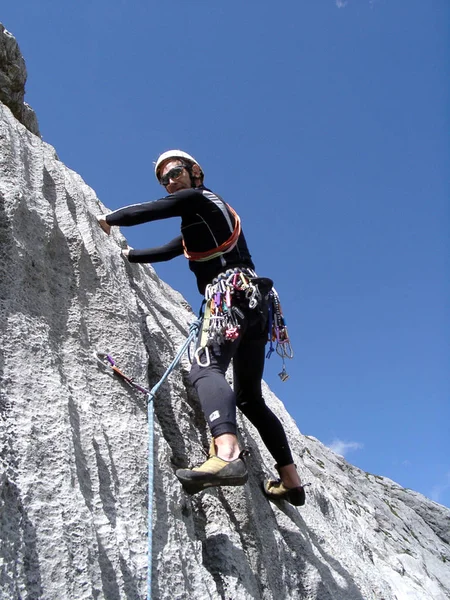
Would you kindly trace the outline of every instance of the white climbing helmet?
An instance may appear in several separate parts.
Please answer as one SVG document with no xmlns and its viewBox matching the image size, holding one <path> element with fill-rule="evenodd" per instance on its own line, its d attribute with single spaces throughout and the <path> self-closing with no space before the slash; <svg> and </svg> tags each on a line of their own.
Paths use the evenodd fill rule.
<svg viewBox="0 0 450 600">
<path fill-rule="evenodd" d="M 201 167 L 195 158 L 187 153 L 178 149 L 167 151 L 160 155 L 155 164 L 155 175 L 159 182 L 159 170 L 163 162 L 169 159 L 183 159 L 187 161 L 191 164 L 195 164 L 200 168 L 202 179 L 204 175 Z"/>
</svg>

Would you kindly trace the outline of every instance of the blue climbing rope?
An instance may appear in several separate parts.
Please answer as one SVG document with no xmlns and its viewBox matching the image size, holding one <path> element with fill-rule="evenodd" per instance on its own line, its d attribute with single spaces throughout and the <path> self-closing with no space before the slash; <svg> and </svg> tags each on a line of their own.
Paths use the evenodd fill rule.
<svg viewBox="0 0 450 600">
<path fill-rule="evenodd" d="M 192 341 L 197 337 L 200 327 L 202 319 L 198 318 L 190 326 L 188 337 L 178 351 L 174 359 L 156 385 L 152 388 L 150 392 L 122 373 L 118 368 L 114 360 L 109 354 L 101 352 L 95 352 L 94 355 L 96 359 L 101 366 L 112 370 L 114 374 L 139 391 L 147 395 L 148 433 L 148 557 L 147 580 L 147 600 L 151 600 L 152 578 L 152 549 L 153 507 L 154 467 L 154 399 L 157 392 L 160 387 L 175 368 L 185 352 L 189 347 Z"/>
<path fill-rule="evenodd" d="M 147 402 L 148 424 L 148 515 L 147 519 L 148 541 L 148 553 L 147 576 L 147 600 L 151 600 L 152 594 L 152 541 L 153 519 L 153 498 L 154 476 L 154 408 L 152 390 L 149 394 Z"/>
<path fill-rule="evenodd" d="M 159 388 L 174 369 L 191 343 L 193 339 L 197 337 L 202 319 L 198 319 L 191 324 L 189 336 L 179 350 L 177 354 L 158 383 L 152 388 L 147 397 L 148 415 L 148 559 L 147 582 L 147 600 L 151 600 L 152 578 L 152 555 L 153 505 L 154 469 L 154 407 L 153 400 Z"/>
</svg>

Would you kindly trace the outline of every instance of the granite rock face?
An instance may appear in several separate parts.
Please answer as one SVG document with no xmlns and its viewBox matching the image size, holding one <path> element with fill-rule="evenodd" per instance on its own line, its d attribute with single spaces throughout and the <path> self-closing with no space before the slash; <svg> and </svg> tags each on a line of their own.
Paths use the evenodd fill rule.
<svg viewBox="0 0 450 600">
<path fill-rule="evenodd" d="M 4 600 L 146 599 L 147 557 L 147 455 L 148 429 L 145 397 L 100 369 L 92 354 L 97 350 L 110 352 L 124 372 L 148 388 L 158 381 L 187 335 L 194 315 L 181 295 L 159 279 L 152 266 L 132 265 L 121 257 L 122 233 L 116 229 L 109 238 L 99 227 L 94 215 L 108 211 L 82 179 L 58 160 L 54 149 L 21 125 L 8 108 L 0 102 L 0 596 Z M 173 472 L 177 467 L 201 462 L 210 440 L 196 395 L 188 382 L 189 363 L 185 356 L 155 399 L 155 479 L 153 525 L 153 599 L 168 599 L 445 600 L 450 597 L 450 510 L 383 477 L 361 472 L 313 438 L 302 435 L 278 398 L 265 386 L 265 398 L 286 428 L 304 482 L 311 482 L 305 508 L 269 503 L 262 493 L 261 482 L 274 463 L 250 423 L 240 419 L 242 442 L 250 448 L 249 482 L 241 488 L 212 489 L 191 497 L 185 494 Z"/>
<path fill-rule="evenodd" d="M 35 135 L 40 136 L 39 128 L 37 118 L 34 112 L 31 108 L 24 100 L 27 75 L 26 65 L 16 40 L 6 29 L 0 22 L 0 101 L 7 105 L 17 119 Z"/>
</svg>

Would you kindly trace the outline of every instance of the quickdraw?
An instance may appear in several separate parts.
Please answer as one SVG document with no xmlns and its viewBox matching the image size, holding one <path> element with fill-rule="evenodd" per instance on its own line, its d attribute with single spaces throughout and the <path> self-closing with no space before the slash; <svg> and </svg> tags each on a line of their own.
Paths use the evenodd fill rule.
<svg viewBox="0 0 450 600">
<path fill-rule="evenodd" d="M 199 344 L 194 356 L 197 362 L 201 366 L 206 367 L 210 365 L 210 359 L 209 350 L 207 346 L 208 342 L 208 335 L 211 317 L 211 310 L 210 303 L 207 302 L 203 318 L 201 329 L 199 336 Z"/>
<path fill-rule="evenodd" d="M 94 356 L 99 364 L 101 365 L 104 370 L 115 375 L 125 382 L 139 391 L 143 393 L 149 395 L 150 391 L 136 383 L 130 378 L 123 373 L 117 366 L 116 361 L 107 353 L 94 351 Z"/>
<path fill-rule="evenodd" d="M 268 340 L 270 344 L 266 357 L 269 359 L 275 350 L 282 359 L 283 363 L 282 370 L 278 375 L 283 382 L 290 378 L 286 371 L 285 358 L 292 359 L 294 354 L 290 341 L 286 324 L 278 294 L 273 287 L 270 293 L 269 314 L 269 336 Z M 276 342 L 275 349 L 273 343 Z"/>
</svg>

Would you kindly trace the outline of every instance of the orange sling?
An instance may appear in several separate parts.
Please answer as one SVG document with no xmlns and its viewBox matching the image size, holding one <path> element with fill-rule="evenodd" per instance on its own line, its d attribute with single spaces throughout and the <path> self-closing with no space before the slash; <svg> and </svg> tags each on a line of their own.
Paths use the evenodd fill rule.
<svg viewBox="0 0 450 600">
<path fill-rule="evenodd" d="M 184 255 L 191 261 L 195 261 L 199 262 L 211 260 L 233 249 L 237 242 L 241 232 L 241 222 L 239 217 L 232 207 L 226 203 L 226 205 L 235 220 L 235 224 L 234 229 L 230 237 L 218 247 L 204 252 L 188 252 L 183 238 Z"/>
</svg>

